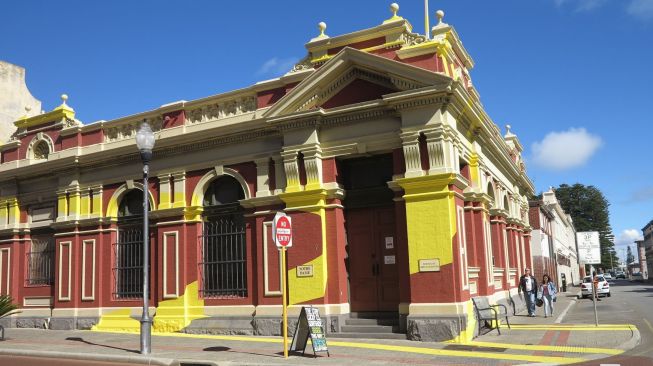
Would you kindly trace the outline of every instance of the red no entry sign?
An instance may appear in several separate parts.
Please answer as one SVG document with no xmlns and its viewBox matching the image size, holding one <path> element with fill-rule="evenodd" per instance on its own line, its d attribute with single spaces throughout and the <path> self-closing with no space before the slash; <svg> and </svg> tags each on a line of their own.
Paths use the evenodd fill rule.
<svg viewBox="0 0 653 366">
<path fill-rule="evenodd" d="M 291 218 L 284 213 L 279 212 L 274 216 L 273 227 L 273 235 L 275 243 L 279 248 L 285 247 L 288 248 L 292 246 L 292 229 Z"/>
</svg>

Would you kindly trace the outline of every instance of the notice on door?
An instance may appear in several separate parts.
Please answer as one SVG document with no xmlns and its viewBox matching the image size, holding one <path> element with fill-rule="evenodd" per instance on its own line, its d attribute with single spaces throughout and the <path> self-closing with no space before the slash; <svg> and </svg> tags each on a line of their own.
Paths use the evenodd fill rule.
<svg viewBox="0 0 653 366">
<path fill-rule="evenodd" d="M 394 264 L 396 263 L 395 256 L 393 255 L 387 255 L 389 256 L 384 256 L 384 264 Z"/>
<path fill-rule="evenodd" d="M 394 242 L 393 237 L 385 237 L 385 248 L 388 249 L 393 249 L 394 247 Z"/>
<path fill-rule="evenodd" d="M 440 271 L 440 262 L 438 258 L 434 258 L 432 259 L 422 259 L 418 261 L 419 265 L 419 272 L 435 272 Z"/>
</svg>

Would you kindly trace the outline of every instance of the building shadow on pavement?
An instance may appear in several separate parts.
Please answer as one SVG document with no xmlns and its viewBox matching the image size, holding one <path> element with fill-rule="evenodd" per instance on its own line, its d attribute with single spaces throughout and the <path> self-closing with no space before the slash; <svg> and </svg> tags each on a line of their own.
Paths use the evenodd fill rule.
<svg viewBox="0 0 653 366">
<path fill-rule="evenodd" d="M 67 337 L 65 340 L 78 342 L 83 343 L 90 345 L 97 346 L 114 349 L 134 353 L 140 353 L 139 350 L 136 350 L 118 347 L 107 345 L 95 343 L 88 341 L 87 341 L 80 337 Z"/>
</svg>

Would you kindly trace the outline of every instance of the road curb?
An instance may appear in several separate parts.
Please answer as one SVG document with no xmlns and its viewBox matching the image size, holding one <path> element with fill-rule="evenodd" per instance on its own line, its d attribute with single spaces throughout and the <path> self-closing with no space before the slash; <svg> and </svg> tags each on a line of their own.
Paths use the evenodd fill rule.
<svg viewBox="0 0 653 366">
<path fill-rule="evenodd" d="M 633 334 L 630 340 L 624 342 L 617 347 L 618 348 L 627 351 L 634 348 L 639 344 L 641 340 L 641 336 L 639 331 L 635 326 L 632 332 Z"/>
<path fill-rule="evenodd" d="M 14 349 L 0 348 L 0 355 L 35 357 L 67 359 L 93 361 L 116 362 L 135 364 L 162 366 L 180 366 L 180 362 L 174 359 L 145 356 L 128 356 L 118 355 L 96 354 L 74 353 L 55 351 L 42 351 L 18 349 Z"/>
</svg>

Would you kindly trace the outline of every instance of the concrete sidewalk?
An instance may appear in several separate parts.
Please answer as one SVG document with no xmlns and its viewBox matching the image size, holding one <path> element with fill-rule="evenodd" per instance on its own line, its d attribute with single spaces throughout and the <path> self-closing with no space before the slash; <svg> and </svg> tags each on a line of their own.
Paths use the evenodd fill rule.
<svg viewBox="0 0 653 366">
<path fill-rule="evenodd" d="M 512 330 L 501 325 L 501 335 L 495 330 L 487 332 L 468 344 L 416 342 L 402 340 L 328 339 L 330 358 L 323 352 L 314 358 L 309 343 L 305 356 L 293 353 L 287 361 L 283 358 L 281 337 L 197 335 L 172 333 L 153 335 L 152 355 L 147 357 L 139 355 L 139 334 L 111 333 L 88 331 L 62 331 L 10 328 L 6 330 L 7 340 L 0 343 L 0 354 L 6 354 L 95 360 L 157 365 L 296 365 L 313 364 L 336 365 L 403 365 L 439 364 L 494 365 L 513 365 L 531 363 L 565 364 L 602 358 L 619 354 L 635 346 L 639 339 L 639 333 L 635 327 L 627 324 L 603 325 L 599 328 L 586 324 L 555 323 L 555 318 L 517 316 L 511 317 Z M 561 312 L 568 306 L 573 306 L 574 298 L 563 295 L 557 303 L 556 311 Z M 611 337 L 603 336 L 605 329 L 610 331 Z"/>
</svg>

